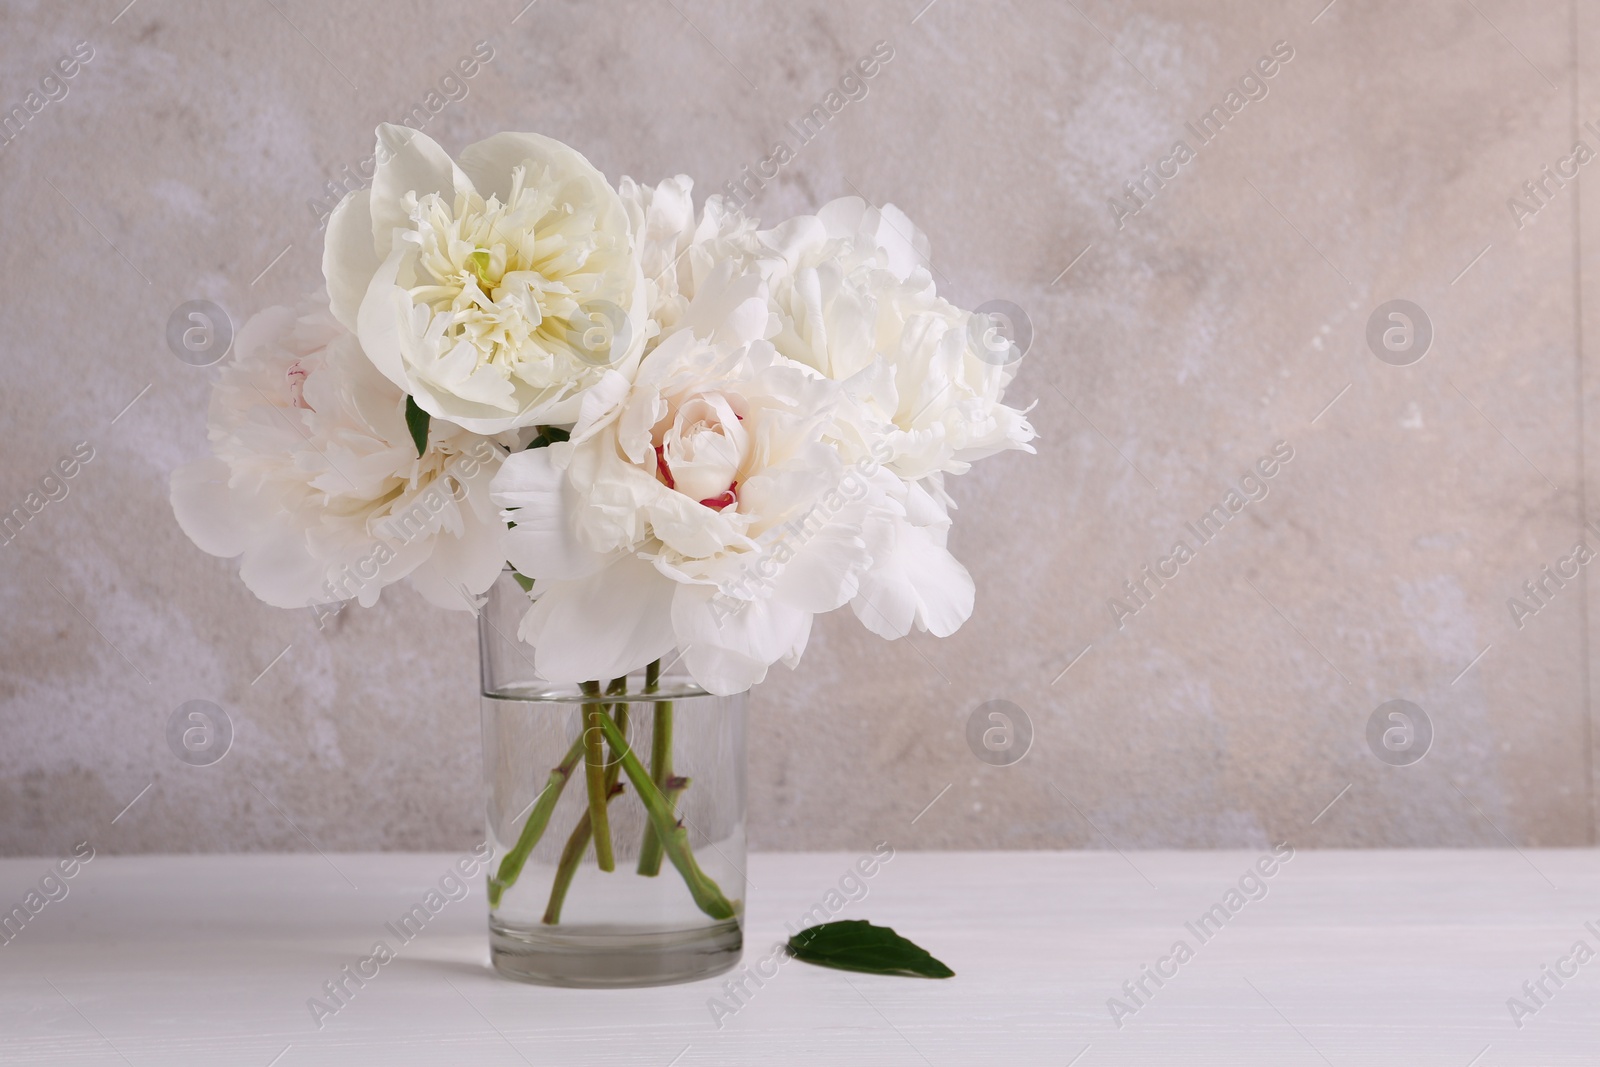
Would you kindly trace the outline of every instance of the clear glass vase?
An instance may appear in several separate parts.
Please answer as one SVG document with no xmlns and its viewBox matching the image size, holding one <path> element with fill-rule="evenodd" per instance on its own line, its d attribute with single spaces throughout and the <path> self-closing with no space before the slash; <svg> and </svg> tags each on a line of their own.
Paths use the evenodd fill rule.
<svg viewBox="0 0 1600 1067">
<path fill-rule="evenodd" d="M 673 656 L 627 677 L 566 686 L 544 682 L 535 674 L 533 649 L 517 640 L 517 627 L 530 602 L 509 570 L 495 584 L 479 616 L 482 680 L 482 715 L 488 839 L 493 848 L 489 881 L 491 960 L 506 977 L 543 984 L 583 987 L 643 986 L 695 980 L 731 969 L 740 958 L 745 887 L 745 694 L 723 697 L 707 694 L 671 667 Z"/>
</svg>

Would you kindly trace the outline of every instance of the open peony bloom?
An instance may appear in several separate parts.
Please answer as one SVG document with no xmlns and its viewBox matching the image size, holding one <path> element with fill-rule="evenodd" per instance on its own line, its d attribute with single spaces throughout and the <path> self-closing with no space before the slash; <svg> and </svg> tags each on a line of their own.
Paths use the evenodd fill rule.
<svg viewBox="0 0 1600 1067">
<path fill-rule="evenodd" d="M 687 328 L 670 335 L 642 362 L 635 383 L 609 407 L 599 403 L 575 426 L 570 441 L 512 455 L 495 479 L 493 499 L 509 510 L 508 559 L 535 582 L 533 604 L 520 633 L 535 649 L 537 671 L 554 682 L 620 676 L 678 648 L 690 673 L 708 691 L 731 694 L 760 681 L 773 662 L 796 663 L 805 646 L 814 614 L 836 609 L 859 595 L 875 544 L 887 561 L 907 544 L 921 550 L 926 540 L 883 486 L 904 486 L 871 460 L 848 456 L 838 422 L 852 411 L 840 385 L 782 357 L 759 336 L 767 322 L 766 298 L 753 275 L 730 280 L 725 270 L 699 299 L 734 308 L 715 340 Z M 971 611 L 971 579 L 945 552 L 946 566 L 885 576 L 882 605 L 909 628 L 920 606 L 937 603 L 941 621 Z M 913 608 L 900 613 L 897 596 Z"/>
<path fill-rule="evenodd" d="M 1035 435 L 1023 412 L 1002 404 L 1003 393 L 1018 366 L 987 359 L 977 343 L 987 325 L 940 297 L 925 265 L 927 240 L 896 207 L 870 208 L 858 197 L 830 201 L 814 216 L 801 216 L 758 235 L 765 251 L 759 268 L 769 285 L 780 328 L 771 340 L 781 353 L 836 380 L 853 380 L 852 390 L 886 422 L 890 469 L 911 480 L 965 472 L 974 461 L 1007 449 L 1033 450 L 1029 443 Z"/>
<path fill-rule="evenodd" d="M 502 133 L 466 148 L 458 166 L 429 136 L 405 127 L 384 124 L 378 128 L 378 163 L 371 188 L 349 195 L 330 216 L 323 263 L 333 315 L 359 336 L 361 346 L 378 370 L 431 415 L 484 435 L 530 425 L 572 422 L 584 391 L 610 375 L 630 375 L 647 338 L 645 293 L 622 200 L 584 156 L 558 141 L 535 134 Z"/>
<path fill-rule="evenodd" d="M 370 606 L 384 586 L 404 577 L 430 601 L 442 607 L 471 610 L 471 595 L 488 590 L 504 563 L 504 526 L 489 499 L 489 485 L 505 454 L 493 441 L 442 422 L 434 422 L 425 453 L 420 457 L 405 420 L 405 395 L 372 367 L 351 335 L 322 308 L 301 315 L 282 307 L 263 310 L 242 328 L 212 396 L 208 429 L 214 455 L 173 472 L 172 505 L 184 532 L 203 550 L 222 557 L 242 556 L 241 577 L 253 593 L 275 607 L 306 607 L 353 599 Z"/>
</svg>

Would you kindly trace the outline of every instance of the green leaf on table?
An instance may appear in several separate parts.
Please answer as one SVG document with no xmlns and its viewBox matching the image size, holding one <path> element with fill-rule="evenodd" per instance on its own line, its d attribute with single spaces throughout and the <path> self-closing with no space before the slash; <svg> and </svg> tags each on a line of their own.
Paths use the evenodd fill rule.
<svg viewBox="0 0 1600 1067">
<path fill-rule="evenodd" d="M 431 415 L 417 405 L 413 397 L 407 395 L 405 414 L 406 423 L 419 457 L 425 453 L 427 444 Z"/>
<path fill-rule="evenodd" d="M 875 926 L 864 920 L 845 920 L 820 924 L 804 929 L 790 938 L 787 945 L 790 956 L 817 965 L 876 974 L 936 978 L 954 977 L 955 972 L 914 943 L 900 936 L 891 928 Z"/>
</svg>

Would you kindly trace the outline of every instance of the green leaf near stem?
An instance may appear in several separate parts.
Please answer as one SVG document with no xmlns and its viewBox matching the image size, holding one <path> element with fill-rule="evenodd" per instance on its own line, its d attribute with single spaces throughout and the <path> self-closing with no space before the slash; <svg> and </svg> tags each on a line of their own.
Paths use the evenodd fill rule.
<svg viewBox="0 0 1600 1067">
<path fill-rule="evenodd" d="M 416 404 L 414 397 L 408 395 L 406 400 L 405 421 L 420 458 L 426 451 L 431 415 Z"/>
<path fill-rule="evenodd" d="M 549 446 L 554 443 L 567 441 L 571 437 L 568 430 L 553 426 L 539 426 L 537 434 L 526 447 L 526 451 Z"/>
<path fill-rule="evenodd" d="M 933 978 L 953 977 L 955 972 L 928 952 L 889 928 L 876 926 L 864 920 L 844 920 L 820 924 L 804 929 L 790 938 L 787 945 L 789 954 L 795 958 L 816 965 L 875 974 Z"/>
</svg>

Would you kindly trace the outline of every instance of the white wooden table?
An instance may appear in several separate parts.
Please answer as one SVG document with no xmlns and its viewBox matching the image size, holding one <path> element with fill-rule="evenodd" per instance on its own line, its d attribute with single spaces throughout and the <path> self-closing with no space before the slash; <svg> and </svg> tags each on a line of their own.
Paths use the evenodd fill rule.
<svg viewBox="0 0 1600 1067">
<path fill-rule="evenodd" d="M 307 1067 L 314 1064 L 583 1065 L 975 1065 L 1403 1065 L 1407 1067 L 1595 1064 L 1600 1061 L 1600 957 L 1581 965 L 1567 954 L 1579 939 L 1600 953 L 1600 852 L 1578 850 L 1478 851 L 1300 852 L 1203 943 L 1189 927 L 1254 865 L 1260 852 L 898 853 L 838 915 L 893 925 L 955 968 L 957 978 L 936 982 L 846 974 L 788 961 L 718 1029 L 709 1004 L 725 980 L 627 992 L 569 991 L 513 984 L 487 970 L 482 888 L 451 904 L 319 1028 L 306 1002 L 388 934 L 384 925 L 422 899 L 455 858 L 446 854 L 95 857 L 0 950 L 0 1063 Z M 855 854 L 762 854 L 751 858 L 746 960 L 752 964 L 851 869 Z M 0 910 L 9 909 L 50 869 L 48 860 L 0 860 Z M 1118 1028 L 1107 1006 L 1149 964 L 1177 974 L 1147 992 Z M 1506 1001 L 1515 996 L 1532 1009 L 1516 1027 Z M 1183 939 L 1193 958 L 1159 963 Z M 1522 987 L 1543 979 L 1546 992 L 1536 1003 Z M 1555 985 L 1543 965 L 1577 973 Z"/>
</svg>

